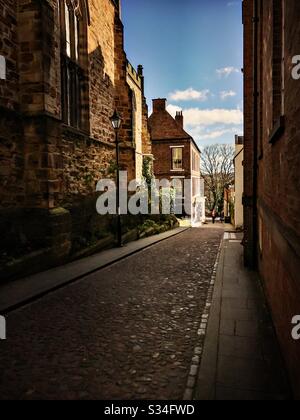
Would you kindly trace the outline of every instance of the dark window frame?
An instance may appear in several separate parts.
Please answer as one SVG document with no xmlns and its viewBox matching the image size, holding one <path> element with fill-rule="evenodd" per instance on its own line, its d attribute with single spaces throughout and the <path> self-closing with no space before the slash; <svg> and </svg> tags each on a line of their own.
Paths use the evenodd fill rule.
<svg viewBox="0 0 300 420">
<path fill-rule="evenodd" d="M 84 15 L 84 9 L 81 4 L 80 0 L 76 1 L 72 0 L 59 0 L 60 10 L 61 36 L 61 96 L 62 118 L 63 122 L 68 126 L 80 130 L 89 131 L 88 114 L 84 104 L 88 102 L 86 97 L 88 93 L 87 60 L 87 47 L 86 43 L 87 37 L 87 20 Z M 67 48 L 66 7 L 69 11 L 70 53 L 69 55 Z M 75 31 L 77 27 L 77 36 Z M 75 23 L 77 20 L 77 26 Z"/>
<path fill-rule="evenodd" d="M 284 52 L 284 0 L 272 0 L 273 10 L 272 12 L 273 16 L 273 46 L 272 69 L 272 79 L 273 87 L 272 85 L 273 105 L 272 113 L 273 121 L 273 128 L 269 140 L 270 144 L 275 144 L 282 136 L 285 130 L 284 103 L 284 67 L 285 63 Z"/>
</svg>

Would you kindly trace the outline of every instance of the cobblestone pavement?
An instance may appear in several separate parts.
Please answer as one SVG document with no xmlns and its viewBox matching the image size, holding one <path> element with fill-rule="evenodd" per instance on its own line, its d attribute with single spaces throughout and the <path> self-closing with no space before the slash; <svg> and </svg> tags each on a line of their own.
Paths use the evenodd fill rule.
<svg viewBox="0 0 300 420">
<path fill-rule="evenodd" d="M 184 393 L 194 347 L 197 340 L 197 330 L 205 304 L 208 289 L 223 229 L 192 229 L 143 251 L 95 274 L 53 293 L 7 316 L 7 341 L 0 341 L 0 399 L 182 399 Z"/>
</svg>

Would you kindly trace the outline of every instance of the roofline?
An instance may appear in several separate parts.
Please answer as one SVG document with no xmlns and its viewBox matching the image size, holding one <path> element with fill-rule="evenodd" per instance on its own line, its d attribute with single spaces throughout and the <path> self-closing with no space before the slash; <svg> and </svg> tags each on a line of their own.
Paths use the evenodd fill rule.
<svg viewBox="0 0 300 420">
<path fill-rule="evenodd" d="M 196 148 L 201 155 L 202 153 L 199 147 L 193 138 L 194 137 L 189 136 L 187 137 L 176 138 L 172 137 L 168 138 L 155 139 L 151 138 L 152 143 L 153 142 L 157 141 L 157 142 L 174 141 L 190 140 Z"/>
<path fill-rule="evenodd" d="M 176 138 L 172 137 L 164 138 L 159 138 L 155 139 L 151 138 L 151 140 L 152 142 L 157 141 L 178 141 L 189 140 L 193 140 L 192 137 L 188 136 L 190 137 L 180 137 Z"/>
<path fill-rule="evenodd" d="M 193 142 L 193 143 L 199 152 L 201 155 L 202 153 L 199 147 L 194 139 L 194 138 L 191 137 L 191 138 Z"/>
</svg>

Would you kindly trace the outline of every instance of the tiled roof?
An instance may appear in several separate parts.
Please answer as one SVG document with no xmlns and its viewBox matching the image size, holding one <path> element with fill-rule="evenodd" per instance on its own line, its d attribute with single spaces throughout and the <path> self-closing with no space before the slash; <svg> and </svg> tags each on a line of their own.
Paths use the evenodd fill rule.
<svg viewBox="0 0 300 420">
<path fill-rule="evenodd" d="M 161 110 L 159 111 L 153 112 L 149 119 L 149 125 L 151 137 L 152 140 L 177 139 L 191 139 L 191 137 L 176 121 L 166 110 Z"/>
</svg>

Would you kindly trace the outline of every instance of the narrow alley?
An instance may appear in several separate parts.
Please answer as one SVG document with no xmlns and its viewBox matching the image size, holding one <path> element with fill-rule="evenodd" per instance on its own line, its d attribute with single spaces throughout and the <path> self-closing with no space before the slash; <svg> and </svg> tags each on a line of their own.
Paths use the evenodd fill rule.
<svg viewBox="0 0 300 420">
<path fill-rule="evenodd" d="M 240 267 L 241 248 L 240 239 L 235 233 L 225 233 L 223 224 L 197 229 L 188 229 L 88 276 L 8 313 L 8 340 L 0 347 L 0 399 L 41 399 L 164 400 L 219 399 L 221 391 L 224 399 L 235 395 L 235 399 L 248 398 L 288 399 L 289 391 L 272 326 L 257 279 Z M 219 296 L 223 296 L 222 302 L 218 303 Z M 238 363 L 238 369 L 232 369 Z"/>
<path fill-rule="evenodd" d="M 300 400 L 300 176 L 300 0 L 150 0 L 0 0 L 0 400 L 99 400 L 101 415 L 189 415 L 202 418 L 202 401 L 237 400 Z M 147 411 L 153 402 L 158 409 Z"/>
</svg>

